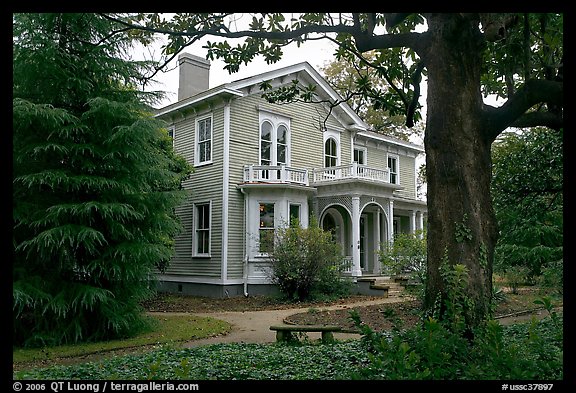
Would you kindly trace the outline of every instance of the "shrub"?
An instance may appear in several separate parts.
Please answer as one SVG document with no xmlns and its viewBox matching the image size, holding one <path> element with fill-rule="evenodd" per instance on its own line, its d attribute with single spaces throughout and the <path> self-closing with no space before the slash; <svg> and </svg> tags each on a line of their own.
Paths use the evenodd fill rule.
<svg viewBox="0 0 576 393">
<path fill-rule="evenodd" d="M 268 253 L 272 264 L 271 275 L 272 282 L 278 285 L 280 291 L 290 299 L 301 301 L 311 298 L 313 294 L 332 294 L 344 291 L 347 283 L 341 281 L 341 274 L 343 263 L 343 258 L 340 246 L 333 241 L 330 233 L 321 229 L 313 217 L 308 228 L 303 228 L 297 223 L 291 226 L 277 230 L 274 248 Z"/>
<path fill-rule="evenodd" d="M 394 242 L 385 245 L 378 253 L 379 259 L 384 271 L 394 275 L 405 274 L 409 275 L 410 282 L 417 283 L 423 283 L 425 279 L 426 269 L 427 249 L 425 232 L 420 230 L 413 233 L 400 233 L 395 235 Z M 418 286 L 419 291 L 416 295 L 423 296 L 423 285 Z"/>
</svg>

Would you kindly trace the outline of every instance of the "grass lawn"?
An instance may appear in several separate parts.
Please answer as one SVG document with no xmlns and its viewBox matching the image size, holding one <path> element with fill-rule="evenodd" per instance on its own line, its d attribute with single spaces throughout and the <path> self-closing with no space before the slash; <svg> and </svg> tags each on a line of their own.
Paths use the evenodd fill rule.
<svg viewBox="0 0 576 393">
<path fill-rule="evenodd" d="M 116 350 L 122 350 L 138 348 L 146 348 L 190 340 L 204 338 L 227 333 L 231 330 L 231 325 L 224 321 L 208 317 L 201 317 L 189 315 L 165 315 L 161 316 L 151 316 L 153 331 L 144 332 L 134 337 L 109 341 L 33 349 L 26 349 L 18 348 L 13 350 L 13 362 L 17 368 L 25 367 L 27 363 L 32 366 L 38 363 L 49 363 L 57 359 L 84 357 L 91 354 L 105 353 Z"/>
</svg>

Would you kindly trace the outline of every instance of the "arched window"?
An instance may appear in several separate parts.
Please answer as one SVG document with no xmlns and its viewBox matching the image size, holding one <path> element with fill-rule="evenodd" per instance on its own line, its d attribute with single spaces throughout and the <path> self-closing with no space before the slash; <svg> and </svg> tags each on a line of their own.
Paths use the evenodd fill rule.
<svg viewBox="0 0 576 393">
<path fill-rule="evenodd" d="M 272 124 L 268 121 L 264 121 L 261 125 L 260 138 L 260 165 L 271 165 L 272 157 L 272 132 L 273 128 Z"/>
<path fill-rule="evenodd" d="M 325 159 L 324 166 L 327 167 L 332 167 L 337 166 L 338 153 L 337 150 L 337 145 L 336 141 L 332 138 L 328 138 L 325 143 L 324 151 L 325 153 Z"/>
<path fill-rule="evenodd" d="M 289 120 L 284 118 L 280 119 L 279 116 L 267 115 L 261 112 L 260 133 L 260 165 L 268 165 L 273 166 L 290 165 L 290 141 Z"/>
</svg>

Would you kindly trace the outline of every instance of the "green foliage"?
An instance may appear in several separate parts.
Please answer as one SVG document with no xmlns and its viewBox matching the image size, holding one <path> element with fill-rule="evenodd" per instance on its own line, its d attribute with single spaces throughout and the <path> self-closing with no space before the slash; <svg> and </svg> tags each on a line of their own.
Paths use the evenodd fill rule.
<svg viewBox="0 0 576 393">
<path fill-rule="evenodd" d="M 552 79 L 551 70 L 563 62 L 563 13 L 523 13 L 521 14 L 498 14 L 506 23 L 513 24 L 515 28 L 506 29 L 506 35 L 503 40 L 487 42 L 484 54 L 484 69 L 482 75 L 482 92 L 485 97 L 489 95 L 496 95 L 500 98 L 508 98 L 512 91 L 516 91 L 524 82 L 530 78 Z"/>
<path fill-rule="evenodd" d="M 378 334 L 367 327 L 357 323 L 363 332 L 363 343 L 368 353 L 370 364 L 359 369 L 357 379 L 424 380 L 556 380 L 563 378 L 563 331 L 561 326 L 553 323 L 552 319 L 545 319 L 539 322 L 534 320 L 530 323 L 504 326 L 493 320 L 476 330 L 473 342 L 453 331 L 447 325 L 429 317 L 420 327 L 396 331 L 391 334 Z"/>
<path fill-rule="evenodd" d="M 371 130 L 408 141 L 413 134 L 423 135 L 421 127 L 408 128 L 404 126 L 406 119 L 402 112 L 393 103 L 394 95 L 386 81 L 382 78 L 381 71 L 372 65 L 384 63 L 384 55 L 382 51 L 371 51 L 363 54 L 364 60 L 343 58 L 330 62 L 321 69 L 325 78 L 334 88 L 340 94 L 362 119 L 370 125 Z M 375 107 L 377 102 L 381 102 L 383 110 Z M 391 115 L 387 108 L 391 108 L 395 115 Z M 408 94 L 414 94 L 411 90 Z M 416 120 L 420 120 L 419 114 Z M 407 67 L 405 62 L 403 67 Z M 358 94 L 352 92 L 362 92 Z"/>
<path fill-rule="evenodd" d="M 563 294 L 563 259 L 558 261 L 550 262 L 547 266 L 542 269 L 542 274 L 540 278 L 539 284 L 544 288 L 550 289 L 551 288 L 555 289 L 560 295 Z"/>
<path fill-rule="evenodd" d="M 466 320 L 474 305 L 467 292 L 468 282 L 468 270 L 466 266 L 462 264 L 456 264 L 451 266 L 444 262 L 441 266 L 441 274 L 446 288 L 443 300 L 443 307 L 436 311 L 437 318 L 450 330 L 456 334 L 464 334 L 469 325 Z"/>
<path fill-rule="evenodd" d="M 395 235 L 392 243 L 385 244 L 382 249 L 378 251 L 378 257 L 384 271 L 393 275 L 404 275 L 408 274 L 410 283 L 424 284 L 426 273 L 427 247 L 426 231 L 418 230 L 414 233 L 400 233 Z M 423 291 L 423 285 L 418 285 L 418 290 Z M 422 297 L 423 293 L 419 293 Z"/>
<path fill-rule="evenodd" d="M 467 224 L 468 218 L 467 214 L 465 213 L 463 217 L 461 222 L 455 222 L 455 238 L 458 243 L 459 243 L 472 240 L 472 232 L 470 228 L 469 228 Z"/>
<path fill-rule="evenodd" d="M 335 380 L 352 379 L 352 373 L 368 361 L 363 348 L 358 340 L 348 342 L 336 342 L 332 344 L 320 344 L 305 342 L 298 344 L 255 344 L 237 343 L 209 345 L 186 349 L 162 348 L 140 355 L 119 356 L 103 361 L 70 366 L 61 366 L 16 373 L 15 379 L 84 379 L 101 380 L 105 379 L 132 380 L 160 379 L 165 380 Z"/>
<path fill-rule="evenodd" d="M 184 159 L 175 155 L 163 124 L 147 112 L 146 99 L 134 87 L 143 64 L 122 60 L 121 55 L 131 39 L 122 33 L 110 34 L 117 26 L 94 14 L 14 14 L 13 153 L 13 279 L 14 343 L 28 346 L 50 345 L 124 337 L 145 328 L 147 321 L 142 318 L 139 302 L 150 294 L 150 281 L 158 268 L 164 269 L 172 253 L 172 238 L 181 228 L 173 210 L 185 197 L 179 186 L 191 171 Z"/>
<path fill-rule="evenodd" d="M 200 339 L 228 333 L 232 327 L 230 323 L 209 317 L 202 317 L 191 315 L 161 315 L 157 316 L 146 316 L 150 321 L 149 328 L 132 337 L 112 340 L 37 348 L 14 348 L 12 357 L 14 364 L 35 361 L 51 361 L 58 358 L 78 357 L 118 350 L 159 345 L 167 345 L 187 341 L 191 339 Z"/>
<path fill-rule="evenodd" d="M 518 289 L 521 285 L 525 285 L 527 283 L 528 277 L 529 272 L 527 267 L 523 266 L 510 266 L 505 273 L 505 277 L 507 284 L 512 288 L 512 293 L 516 294 L 518 293 Z"/>
<path fill-rule="evenodd" d="M 500 237 L 496 247 L 494 263 L 496 271 L 503 272 L 512 266 L 526 266 L 529 270 L 529 275 L 532 280 L 542 274 L 548 266 L 561 271 L 563 253 L 563 132 L 537 128 L 532 130 L 525 130 L 520 133 L 508 133 L 493 145 L 493 172 L 492 191 L 494 206 L 500 229 Z M 562 281 L 555 283 L 560 288 Z"/>
<path fill-rule="evenodd" d="M 303 228 L 297 223 L 289 227 L 277 229 L 275 244 L 269 255 L 272 264 L 271 279 L 289 299 L 304 300 L 308 299 L 315 295 L 339 295 L 350 287 L 341 277 L 343 259 L 339 245 L 334 242 L 330 234 L 319 227 L 317 222 L 313 217 L 308 228 Z"/>
<path fill-rule="evenodd" d="M 250 344 L 240 343 L 208 345 L 185 349 L 164 346 L 144 354 L 113 357 L 105 360 L 68 366 L 57 366 L 13 373 L 14 379 L 57 380 L 141 380 L 152 379 L 175 380 L 350 380 L 354 379 L 403 380 L 543 380 L 554 381 L 563 379 L 563 339 L 562 316 L 558 315 L 558 324 L 554 324 L 551 318 L 507 326 L 491 321 L 476 334 L 473 343 L 451 332 L 436 320 L 430 319 L 419 327 L 391 332 L 374 332 L 357 318 L 363 339 L 325 344 L 302 342 L 298 344 Z"/>
</svg>

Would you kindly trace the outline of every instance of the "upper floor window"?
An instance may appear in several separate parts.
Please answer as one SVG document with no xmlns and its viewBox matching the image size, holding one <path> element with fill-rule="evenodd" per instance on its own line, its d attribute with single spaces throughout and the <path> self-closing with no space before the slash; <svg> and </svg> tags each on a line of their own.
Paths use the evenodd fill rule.
<svg viewBox="0 0 576 393">
<path fill-rule="evenodd" d="M 194 256 L 210 256 L 210 242 L 211 220 L 211 205 L 209 201 L 204 203 L 199 203 L 194 205 L 194 227 L 193 250 Z"/>
<path fill-rule="evenodd" d="M 388 159 L 388 167 L 390 175 L 390 183 L 395 184 L 399 184 L 398 160 L 398 156 L 390 156 L 389 154 Z"/>
<path fill-rule="evenodd" d="M 325 158 L 324 167 L 333 167 L 338 165 L 338 157 L 337 144 L 335 139 L 330 137 L 325 141 L 324 152 Z"/>
<path fill-rule="evenodd" d="M 367 150 L 364 148 L 360 148 L 356 147 L 355 146 L 353 155 L 354 153 L 353 161 L 361 165 L 366 165 L 367 161 L 366 160 Z"/>
<path fill-rule="evenodd" d="M 261 116 L 262 120 L 260 124 L 260 165 L 269 165 L 274 166 L 289 165 L 289 152 L 290 148 L 289 137 L 289 124 L 287 119 L 281 119 L 277 116 Z"/>
<path fill-rule="evenodd" d="M 169 138 L 171 138 L 173 147 L 174 145 L 175 132 L 175 128 L 176 127 L 172 126 L 168 128 L 167 131 Z"/>
<path fill-rule="evenodd" d="M 195 154 L 195 166 L 202 165 L 212 163 L 212 115 L 202 118 L 197 119 L 196 123 Z"/>
</svg>

